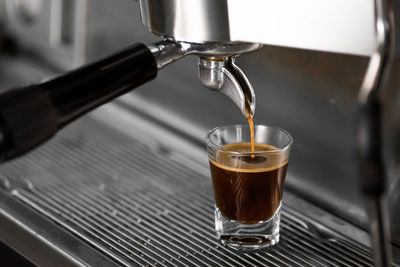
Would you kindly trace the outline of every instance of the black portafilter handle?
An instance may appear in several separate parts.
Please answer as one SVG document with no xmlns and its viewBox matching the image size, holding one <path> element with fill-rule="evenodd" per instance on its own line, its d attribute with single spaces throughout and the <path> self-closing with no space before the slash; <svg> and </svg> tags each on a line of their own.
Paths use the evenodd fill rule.
<svg viewBox="0 0 400 267">
<path fill-rule="evenodd" d="M 8 91 L 0 95 L 0 161 L 6 161 L 17 157 L 33 149 L 47 140 L 65 125 L 93 109 L 130 91 L 146 82 L 155 78 L 157 74 L 157 66 L 156 59 L 147 46 L 137 43 L 113 55 L 94 63 L 81 67 L 66 74 L 45 82 Z"/>
</svg>

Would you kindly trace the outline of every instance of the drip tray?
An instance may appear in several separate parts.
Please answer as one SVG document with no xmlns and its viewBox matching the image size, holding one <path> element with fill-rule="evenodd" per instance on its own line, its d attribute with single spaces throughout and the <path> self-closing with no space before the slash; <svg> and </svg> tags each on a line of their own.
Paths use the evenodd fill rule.
<svg viewBox="0 0 400 267">
<path fill-rule="evenodd" d="M 212 187 L 207 167 L 182 154 L 179 148 L 173 149 L 164 145 L 162 132 L 149 134 L 146 138 L 134 128 L 126 127 L 125 131 L 117 130 L 108 123 L 103 115 L 84 118 L 65 129 L 46 145 L 22 158 L 1 166 L 0 187 L 0 223 L 5 226 L 0 233 L 0 238 L 36 263 L 50 266 L 56 262 L 65 262 L 70 265 L 125 266 L 285 266 L 372 266 L 372 256 L 368 248 L 309 219 L 296 209 L 296 197 L 285 191 L 286 202 L 283 207 L 281 237 L 280 243 L 272 248 L 252 253 L 245 253 L 221 246 L 216 238 L 214 230 Z M 199 153 L 207 157 L 205 150 L 199 149 Z"/>
</svg>

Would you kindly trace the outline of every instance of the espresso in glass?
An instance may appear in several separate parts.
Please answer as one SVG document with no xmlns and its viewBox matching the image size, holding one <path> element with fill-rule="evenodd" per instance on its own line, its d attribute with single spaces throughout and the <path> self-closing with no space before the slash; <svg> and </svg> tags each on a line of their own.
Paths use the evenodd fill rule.
<svg viewBox="0 0 400 267">
<path fill-rule="evenodd" d="M 251 152 L 251 143 L 234 143 L 225 145 L 222 150 L 217 152 L 215 161 L 210 159 L 210 166 L 216 205 L 222 214 L 227 218 L 245 223 L 255 223 L 266 220 L 273 216 L 275 212 L 279 207 L 282 199 L 283 187 L 288 161 L 281 162 L 281 157 L 278 153 L 274 155 L 257 154 L 237 155 L 230 153 L 224 151 Z M 276 150 L 276 147 L 264 144 L 255 144 L 255 152 L 260 151 L 271 151 Z"/>
<path fill-rule="evenodd" d="M 283 188 L 288 162 L 290 149 L 293 139 L 284 129 L 262 125 L 254 125 L 254 136 L 252 124 L 249 125 L 235 125 L 218 127 L 210 131 L 207 137 L 207 144 L 215 201 L 215 227 L 217 236 L 223 244 L 236 249 L 245 250 L 258 249 L 274 245 L 279 241 L 280 209 L 282 200 Z"/>
<path fill-rule="evenodd" d="M 213 180 L 215 201 L 217 207 L 221 212 L 227 218 L 245 223 L 254 223 L 267 220 L 272 217 L 282 201 L 283 185 L 285 178 L 287 166 L 287 160 L 281 163 L 279 154 L 268 156 L 263 154 L 257 155 L 257 153 L 246 155 L 237 155 L 230 153 L 226 153 L 222 150 L 217 153 L 216 161 L 210 160 L 211 175 Z M 251 143 L 237 143 L 225 145 L 223 149 L 241 152 L 251 152 Z M 276 150 L 276 147 L 262 144 L 255 144 L 255 151 L 267 151 Z"/>
</svg>

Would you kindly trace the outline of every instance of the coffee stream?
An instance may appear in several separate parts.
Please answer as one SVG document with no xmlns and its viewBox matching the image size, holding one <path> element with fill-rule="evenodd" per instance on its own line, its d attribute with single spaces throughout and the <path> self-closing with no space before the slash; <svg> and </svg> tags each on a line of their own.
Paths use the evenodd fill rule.
<svg viewBox="0 0 400 267">
<path fill-rule="evenodd" d="M 250 102 L 250 99 L 248 95 L 245 95 L 245 108 L 250 129 L 251 145 L 251 152 L 255 152 L 255 148 L 254 131 L 254 122 L 253 118 L 254 114 L 254 110 L 252 110 Z M 251 156 L 254 157 L 254 155 Z"/>
<path fill-rule="evenodd" d="M 251 152 L 255 152 L 255 148 L 254 131 L 254 123 L 253 118 L 252 116 L 248 116 L 247 120 L 248 120 L 249 125 L 250 129 L 251 145 Z M 254 155 L 251 156 L 254 157 Z"/>
</svg>

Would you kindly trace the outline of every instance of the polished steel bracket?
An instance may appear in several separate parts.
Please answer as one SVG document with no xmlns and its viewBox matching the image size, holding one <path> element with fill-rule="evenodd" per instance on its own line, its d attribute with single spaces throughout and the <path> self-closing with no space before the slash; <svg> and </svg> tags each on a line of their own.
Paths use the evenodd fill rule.
<svg viewBox="0 0 400 267">
<path fill-rule="evenodd" d="M 391 7 L 390 0 L 375 0 L 375 51 L 372 53 L 366 73 L 359 93 L 358 100 L 360 107 L 360 115 L 358 127 L 358 136 L 357 149 L 360 173 L 361 190 L 367 201 L 367 211 L 369 215 L 372 245 L 374 252 L 375 266 L 390 266 L 391 262 L 391 254 L 390 237 L 388 221 L 384 200 L 385 188 L 385 173 L 383 159 L 383 151 L 382 135 L 383 125 L 381 117 L 382 109 L 382 105 L 380 99 L 380 93 L 385 85 L 390 71 L 391 61 L 393 55 L 394 39 L 394 26 Z"/>
</svg>

